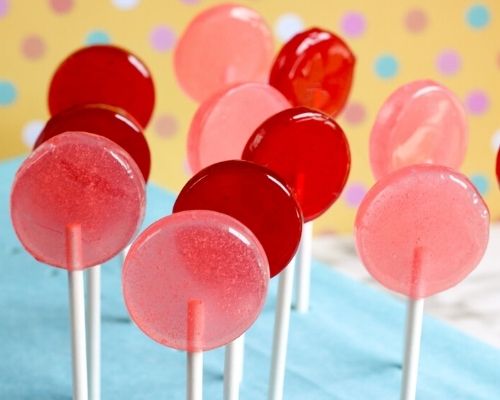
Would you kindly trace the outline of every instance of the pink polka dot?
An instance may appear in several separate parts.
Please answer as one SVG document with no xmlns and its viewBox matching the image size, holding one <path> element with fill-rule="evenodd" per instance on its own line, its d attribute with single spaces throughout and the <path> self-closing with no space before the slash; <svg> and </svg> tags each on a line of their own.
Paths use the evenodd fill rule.
<svg viewBox="0 0 500 400">
<path fill-rule="evenodd" d="M 341 27 L 344 34 L 351 37 L 358 37 L 362 35 L 365 31 L 366 27 L 366 23 L 364 15 L 360 13 L 354 12 L 349 12 L 342 17 L 341 23 Z"/>
<path fill-rule="evenodd" d="M 500 70 L 500 50 L 497 54 L 496 62 L 497 64 L 497 66 Z"/>
<path fill-rule="evenodd" d="M 74 0 L 49 0 L 50 5 L 54 12 L 59 14 L 63 14 L 67 13 L 71 11 L 74 5 Z"/>
<path fill-rule="evenodd" d="M 9 2 L 8 0 L 0 0 L 0 18 L 4 17 L 6 16 L 8 12 L 10 7 Z"/>
<path fill-rule="evenodd" d="M 170 50 L 173 48 L 176 39 L 174 31 L 170 28 L 166 26 L 158 26 L 152 30 L 150 37 L 151 44 L 154 49 L 161 52 Z"/>
<path fill-rule="evenodd" d="M 43 40 L 40 36 L 36 35 L 31 35 L 27 37 L 22 41 L 21 49 L 23 54 L 27 59 L 34 60 L 41 58 L 45 53 L 46 48 L 45 44 Z"/>
<path fill-rule="evenodd" d="M 423 31 L 427 27 L 428 23 L 428 18 L 426 14 L 423 10 L 418 9 L 414 9 L 409 11 L 406 15 L 405 20 L 405 25 L 408 31 L 414 33 L 418 33 Z"/>
<path fill-rule="evenodd" d="M 178 127 L 178 123 L 174 116 L 167 114 L 163 114 L 156 118 L 154 125 L 155 131 L 160 137 L 164 138 L 168 138 L 172 136 L 177 133 Z"/>
<path fill-rule="evenodd" d="M 185 4 L 192 5 L 199 4 L 200 0 L 181 0 L 181 2 Z"/>
<path fill-rule="evenodd" d="M 462 64 L 460 55 L 456 51 L 452 50 L 443 50 L 438 56 L 436 62 L 437 69 L 444 75 L 452 75 L 456 74 L 459 70 Z"/>
<path fill-rule="evenodd" d="M 353 103 L 348 104 L 343 112 L 343 116 L 348 123 L 354 125 L 362 123 L 366 117 L 366 111 L 364 106 L 360 103 L 356 102 L 351 102 Z"/>
<path fill-rule="evenodd" d="M 489 99 L 487 95 L 484 91 L 480 90 L 475 90 L 470 92 L 467 96 L 465 100 L 465 105 L 470 114 L 475 115 L 479 115 L 484 113 L 488 110 L 489 106 Z"/>
<path fill-rule="evenodd" d="M 344 198 L 347 204 L 352 207 L 356 207 L 360 204 L 364 197 L 366 193 L 366 189 L 364 185 L 359 183 L 351 183 L 346 189 L 344 194 Z"/>
</svg>

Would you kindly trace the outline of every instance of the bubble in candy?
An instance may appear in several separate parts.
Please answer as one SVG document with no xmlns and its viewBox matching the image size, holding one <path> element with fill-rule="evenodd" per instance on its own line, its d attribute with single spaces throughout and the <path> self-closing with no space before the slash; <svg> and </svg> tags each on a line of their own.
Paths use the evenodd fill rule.
<svg viewBox="0 0 500 400">
<path fill-rule="evenodd" d="M 289 188 L 271 171 L 257 164 L 239 160 L 231 160 L 218 163 L 207 167 L 191 178 L 181 191 L 174 205 L 174 212 L 201 209 L 211 210 L 227 214 L 237 219 L 251 230 L 259 240 L 266 253 L 269 264 L 271 277 L 275 276 L 288 265 L 296 251 L 301 237 L 303 221 L 301 210 Z"/>
<path fill-rule="evenodd" d="M 231 84 L 253 81 L 263 82 L 267 80 L 268 72 L 271 66 L 273 55 L 273 39 L 271 31 L 260 15 L 253 10 L 243 6 L 231 4 L 224 4 L 215 6 L 204 11 L 194 18 L 179 39 L 174 54 L 174 69 L 179 83 L 185 92 L 196 101 L 200 102 L 204 101 L 220 90 Z"/>
<path fill-rule="evenodd" d="M 50 113 L 54 115 L 73 106 L 89 104 L 106 104 L 123 109 L 133 116 L 143 127 L 147 126 L 153 111 L 155 100 L 155 93 L 153 81 L 150 72 L 144 63 L 135 55 L 123 49 L 109 45 L 96 45 L 86 47 L 76 51 L 65 59 L 60 65 L 54 74 L 50 84 L 48 100 Z"/>
<path fill-rule="evenodd" d="M 82 268 L 100 264 L 110 259 L 125 247 L 139 228 L 143 218 L 145 205 L 144 180 L 138 167 L 128 153 L 115 143 L 103 137 L 83 132 L 68 132 L 56 136 L 42 144 L 26 159 L 16 174 L 11 195 L 11 217 L 17 235 L 23 245 L 37 260 L 56 267 L 68 268 L 66 261 L 66 229 L 69 225 L 77 224 L 81 225 L 82 247 Z"/>
<path fill-rule="evenodd" d="M 43 143 L 58 134 L 70 131 L 76 131 L 87 132 L 106 137 L 119 145 L 130 154 L 141 170 L 141 171 L 146 182 L 149 176 L 151 163 L 150 152 L 149 147 L 141 127 L 137 121 L 125 111 L 111 106 L 100 104 L 91 104 L 87 105 L 74 107 L 55 115 L 49 120 L 40 134 L 34 146 L 35 149 Z"/>
<path fill-rule="evenodd" d="M 324 113 L 303 107 L 296 107 L 281 112 L 266 120 L 255 132 L 249 140 L 241 158 L 266 166 L 277 174 L 292 188 L 301 207 L 306 222 L 315 219 L 323 213 L 336 201 L 344 187 L 350 171 L 350 154 L 348 142 L 342 128 L 330 117 Z"/>
<path fill-rule="evenodd" d="M 468 127 L 464 109 L 459 99 L 448 88 L 429 80 L 419 80 L 401 86 L 385 101 L 378 114 L 371 132 L 370 143 L 370 164 L 376 180 L 391 172 L 408 165 L 423 163 L 430 163 L 443 165 L 456 169 L 460 167 L 465 157 L 468 140 Z"/>
<path fill-rule="evenodd" d="M 188 317 L 202 319 L 204 329 L 201 337 L 197 338 L 197 348 L 204 351 L 225 345 L 243 334 L 256 319 L 263 307 L 269 279 L 269 269 L 264 250 L 250 230 L 230 216 L 207 210 L 195 210 L 176 213 L 159 220 L 141 233 L 130 249 L 123 268 L 123 290 L 127 308 L 132 319 L 144 333 L 159 343 L 172 348 L 189 351 L 192 347 Z M 187 310 L 191 304 L 199 304 L 204 314 L 197 317 Z"/>
<path fill-rule="evenodd" d="M 333 33 L 319 28 L 313 28 L 296 35 L 284 45 L 273 64 L 269 80 L 270 84 L 280 90 L 294 106 L 304 106 L 320 110 L 335 117 L 342 110 L 346 103 L 351 89 L 353 79 L 355 63 L 355 56 L 345 42 Z"/>
<path fill-rule="evenodd" d="M 481 259 L 487 246 L 489 233 L 489 211 L 483 200 L 471 182 L 463 175 L 447 167 L 428 164 L 421 164 L 403 168 L 380 179 L 367 194 L 359 208 L 355 222 L 357 250 L 364 264 L 373 277 L 386 287 L 414 299 L 427 297 L 452 287 L 465 278 L 477 265 Z"/>
<path fill-rule="evenodd" d="M 248 140 L 253 133 L 266 119 L 290 106 L 288 102 L 280 92 L 267 84 L 251 82 L 232 86 L 227 89 L 217 93 L 201 105 L 193 118 L 188 136 L 188 159 L 191 170 L 195 173 L 208 166 L 217 162 L 234 159 L 239 159 Z"/>
</svg>

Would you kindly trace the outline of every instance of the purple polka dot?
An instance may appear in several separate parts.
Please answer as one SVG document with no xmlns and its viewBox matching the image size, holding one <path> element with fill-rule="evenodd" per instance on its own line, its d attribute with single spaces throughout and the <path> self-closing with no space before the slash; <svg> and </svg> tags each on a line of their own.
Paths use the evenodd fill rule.
<svg viewBox="0 0 500 400">
<path fill-rule="evenodd" d="M 353 183 L 348 186 L 345 191 L 344 198 L 347 204 L 352 207 L 358 207 L 361 202 L 366 194 L 366 190 L 365 186 L 359 183 Z"/>
<path fill-rule="evenodd" d="M 173 48 L 176 39 L 174 31 L 170 27 L 164 26 L 158 26 L 152 30 L 150 37 L 151 44 L 154 49 L 161 52 L 169 51 Z"/>
<path fill-rule="evenodd" d="M 438 55 L 436 63 L 438 70 L 444 75 L 452 75 L 456 74 L 459 70 L 461 66 L 461 57 L 456 51 L 452 50 L 444 50 Z"/>
<path fill-rule="evenodd" d="M 355 12 L 351 12 L 344 15 L 341 21 L 341 27 L 344 34 L 351 37 L 358 37 L 362 35 L 365 31 L 366 27 L 365 17 L 360 13 Z"/>
<path fill-rule="evenodd" d="M 7 0 L 0 0 L 0 18 L 6 16 L 9 10 L 9 1 Z"/>
<path fill-rule="evenodd" d="M 475 115 L 479 115 L 484 113 L 488 110 L 489 106 L 489 99 L 486 93 L 480 90 L 474 90 L 469 93 L 465 99 L 465 103 L 466 107 L 470 114 Z"/>
</svg>

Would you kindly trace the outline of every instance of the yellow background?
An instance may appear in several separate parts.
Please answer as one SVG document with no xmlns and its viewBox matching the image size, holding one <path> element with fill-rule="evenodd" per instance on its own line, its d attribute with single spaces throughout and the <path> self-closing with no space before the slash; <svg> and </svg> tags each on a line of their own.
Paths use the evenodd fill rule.
<svg viewBox="0 0 500 400">
<path fill-rule="evenodd" d="M 239 2 L 260 11 L 274 32 L 283 14 L 291 14 L 303 21 L 305 28 L 316 24 L 342 34 L 341 21 L 346 12 L 355 11 L 364 15 L 367 30 L 359 37 L 345 37 L 357 56 L 357 66 L 351 101 L 362 104 L 367 113 L 364 122 L 357 124 L 349 123 L 344 116 L 339 119 L 350 140 L 353 162 L 350 182 L 370 187 L 373 182 L 368 160 L 368 138 L 377 110 L 391 91 L 407 81 L 423 78 L 436 79 L 449 87 L 463 100 L 472 90 L 483 90 L 489 98 L 489 110 L 479 115 L 470 115 L 470 146 L 463 169 L 467 175 L 486 178 L 487 187 L 482 189 L 495 218 L 500 215 L 500 197 L 493 171 L 496 148 L 500 135 L 500 1 L 493 0 L 476 3 L 469 0 L 424 1 L 294 0 L 243 0 Z M 34 121 L 40 124 L 48 118 L 46 95 L 51 75 L 60 61 L 77 48 L 85 45 L 85 39 L 93 29 L 105 31 L 113 43 L 129 49 L 141 57 L 151 69 L 156 83 L 157 101 L 153 122 L 148 126 L 147 137 L 152 149 L 153 163 L 152 181 L 177 192 L 187 179 L 185 145 L 186 135 L 196 104 L 181 91 L 174 78 L 172 67 L 172 50 L 158 51 L 152 46 L 150 36 L 154 27 L 161 25 L 169 27 L 179 36 L 186 25 L 197 12 L 221 1 L 154 0 L 128 0 L 129 6 L 126 10 L 117 6 L 117 0 L 0 0 L 0 4 L 7 4 L 7 12 L 0 17 L 0 80 L 13 82 L 17 90 L 17 97 L 12 104 L 0 105 L 0 159 L 26 153 L 29 148 L 23 141 L 22 132 Z M 318 231 L 350 231 L 356 209 L 343 196 L 315 226 Z M 459 53 L 462 61 L 460 70 L 453 76 L 442 75 L 436 67 L 436 58 L 443 49 L 453 49 Z M 400 64 L 396 77 L 383 80 L 376 75 L 374 67 L 377 57 L 385 53 L 393 54 Z M 481 4 L 489 10 L 490 22 L 481 29 L 472 29 L 467 22 L 466 13 L 474 4 Z M 419 9 L 428 16 L 427 27 L 420 33 L 410 33 L 405 25 L 405 16 L 413 9 Z M 23 43 L 29 35 L 36 35 L 44 42 L 45 50 L 39 58 L 29 60 L 22 52 Z M 58 15 L 52 8 L 54 3 L 67 4 L 70 11 Z M 167 136 L 157 122 L 162 118 L 171 125 Z M 276 50 L 282 44 L 276 36 Z"/>
</svg>

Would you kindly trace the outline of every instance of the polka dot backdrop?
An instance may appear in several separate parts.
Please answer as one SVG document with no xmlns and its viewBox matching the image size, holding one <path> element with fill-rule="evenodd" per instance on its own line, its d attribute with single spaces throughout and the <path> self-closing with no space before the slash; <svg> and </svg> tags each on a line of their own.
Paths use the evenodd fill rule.
<svg viewBox="0 0 500 400">
<path fill-rule="evenodd" d="M 431 0 L 411 0 L 370 2 L 362 0 L 338 0 L 332 9 L 330 0 L 310 0 L 305 2 L 241 0 L 241 4 L 253 7 L 265 17 L 275 35 L 276 52 L 282 43 L 301 30 L 314 25 L 322 26 L 342 35 L 355 52 L 358 61 L 353 89 L 349 102 L 339 119 L 350 140 L 353 162 L 350 180 L 341 198 L 326 215 L 315 224 L 319 231 L 350 231 L 357 206 L 373 182 L 368 161 L 368 136 L 378 109 L 386 98 L 397 86 L 414 79 L 429 78 L 439 81 L 451 88 L 463 101 L 468 113 L 471 132 L 469 149 L 463 168 L 488 201 L 494 218 L 500 219 L 500 194 L 493 173 L 496 151 L 500 144 L 500 3 L 496 0 L 461 0 L 442 2 Z M 176 41 L 191 18 L 202 9 L 222 2 L 205 0 L 44 0 L 29 3 L 15 0 L 0 0 L 0 35 L 2 39 L 2 61 L 0 65 L 0 159 L 14 156 L 27 152 L 48 117 L 46 96 L 51 74 L 63 58 L 81 46 L 98 43 L 113 43 L 127 48 L 138 54 L 152 70 L 157 88 L 157 103 L 153 119 L 147 130 L 147 137 L 152 149 L 153 164 L 152 181 L 177 192 L 190 176 L 186 166 L 186 136 L 196 105 L 181 90 L 173 77 L 172 54 Z"/>
</svg>

